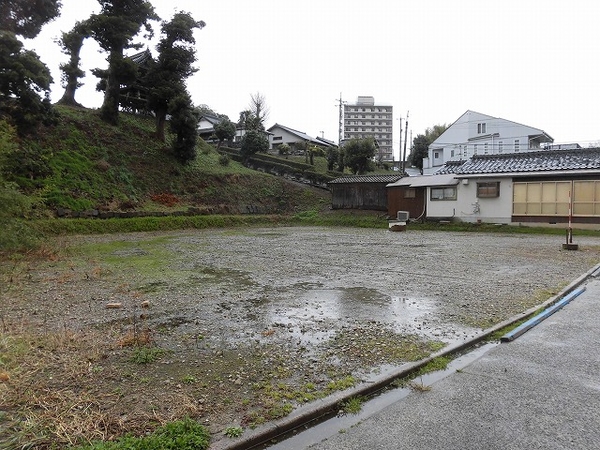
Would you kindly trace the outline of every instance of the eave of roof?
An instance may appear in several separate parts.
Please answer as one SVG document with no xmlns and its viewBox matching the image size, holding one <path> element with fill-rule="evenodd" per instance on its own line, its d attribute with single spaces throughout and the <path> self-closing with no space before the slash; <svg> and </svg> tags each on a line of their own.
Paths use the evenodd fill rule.
<svg viewBox="0 0 600 450">
<path fill-rule="evenodd" d="M 520 172 L 485 173 L 477 174 L 455 174 L 456 179 L 477 178 L 518 178 L 541 177 L 579 176 L 592 175 L 600 176 L 600 169 L 591 169 L 589 170 L 554 170 L 542 171 Z"/>
<path fill-rule="evenodd" d="M 328 184 L 340 184 L 363 183 L 392 183 L 397 181 L 403 176 L 399 175 L 353 175 L 351 176 L 345 176 L 337 178 L 329 182 Z"/>
<path fill-rule="evenodd" d="M 452 186 L 458 184 L 459 180 L 455 178 L 454 174 L 444 174 L 442 175 L 426 175 L 411 177 L 407 177 L 397 181 L 397 182 L 388 184 L 386 187 L 409 187 L 413 188 L 420 187 L 445 186 Z"/>
<path fill-rule="evenodd" d="M 127 57 L 128 58 L 133 62 L 138 65 L 139 65 L 145 62 L 150 59 L 152 59 L 152 55 L 149 49 L 145 50 Z"/>
<path fill-rule="evenodd" d="M 267 130 L 271 130 L 274 128 L 278 127 L 302 139 L 306 140 L 310 142 L 316 143 L 321 145 L 325 145 L 325 142 L 321 142 L 316 138 L 310 136 L 305 133 L 291 128 L 277 123 L 276 124 L 272 126 Z"/>
</svg>

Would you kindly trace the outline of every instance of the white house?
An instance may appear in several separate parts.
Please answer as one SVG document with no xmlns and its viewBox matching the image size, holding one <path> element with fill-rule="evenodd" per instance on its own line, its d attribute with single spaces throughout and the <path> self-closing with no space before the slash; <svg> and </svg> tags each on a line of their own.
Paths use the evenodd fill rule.
<svg viewBox="0 0 600 450">
<path fill-rule="evenodd" d="M 211 141 L 215 139 L 214 134 L 214 127 L 222 120 L 218 117 L 210 114 L 203 114 L 200 118 L 197 127 L 198 133 L 200 137 L 207 141 Z"/>
<path fill-rule="evenodd" d="M 289 145 L 292 149 L 296 148 L 297 144 L 312 144 L 324 148 L 336 146 L 333 142 L 323 138 L 315 138 L 310 136 L 305 133 L 280 124 L 276 123 L 267 130 L 269 132 L 273 135 L 272 139 L 273 147 L 275 148 L 284 143 Z"/>
<path fill-rule="evenodd" d="M 199 120 L 197 128 L 199 136 L 207 142 L 214 142 L 217 140 L 214 133 L 215 127 L 221 120 L 221 118 L 210 114 L 203 114 Z M 238 125 L 236 125 L 236 132 L 230 144 L 239 146 L 246 131 L 245 129 Z M 269 143 L 269 149 L 271 149 L 273 145 L 273 134 L 267 131 L 263 132 Z"/>
<path fill-rule="evenodd" d="M 423 203 L 423 216 L 429 220 L 457 220 L 465 222 L 484 222 L 504 224 L 534 223 L 539 224 L 565 224 L 570 220 L 573 226 L 600 229 L 600 148 L 577 148 L 572 150 L 550 150 L 521 152 L 515 154 L 475 155 L 463 163 L 448 162 L 434 175 L 425 175 L 418 177 L 407 177 L 388 185 L 388 214 L 393 217 L 397 210 L 409 210 L 416 198 Z"/>
<path fill-rule="evenodd" d="M 475 155 L 489 155 L 511 153 L 516 153 L 533 150 L 540 150 L 545 143 L 552 143 L 553 139 L 543 130 L 468 110 L 430 145 L 428 151 L 428 157 L 423 159 L 423 174 L 434 174 L 449 161 L 465 161 Z"/>
</svg>

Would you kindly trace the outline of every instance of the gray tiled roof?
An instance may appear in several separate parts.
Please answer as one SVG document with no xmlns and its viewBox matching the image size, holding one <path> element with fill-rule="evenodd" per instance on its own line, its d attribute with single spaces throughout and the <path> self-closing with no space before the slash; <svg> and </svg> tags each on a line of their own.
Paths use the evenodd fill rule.
<svg viewBox="0 0 600 450">
<path fill-rule="evenodd" d="M 130 56 L 128 58 L 134 62 L 135 64 L 140 65 L 144 63 L 149 59 L 152 59 L 152 55 L 149 49 L 147 49 L 143 51 Z"/>
<path fill-rule="evenodd" d="M 595 170 L 600 170 L 600 148 L 588 148 L 586 149 L 562 150 L 553 150 L 495 155 L 476 155 L 458 167 L 451 165 L 442 167 L 436 174 L 453 172 L 458 175 L 478 174 L 543 172 L 556 171 Z"/>
<path fill-rule="evenodd" d="M 335 179 L 327 184 L 339 184 L 362 183 L 392 183 L 397 181 L 403 177 L 400 175 L 355 175 L 351 176 L 345 176 Z"/>
<path fill-rule="evenodd" d="M 455 161 L 447 161 L 439 170 L 435 172 L 436 175 L 453 174 L 467 161 L 464 160 L 459 160 Z"/>
<path fill-rule="evenodd" d="M 270 127 L 267 131 L 273 132 L 272 131 L 274 128 L 278 127 L 306 141 L 318 143 L 319 141 L 313 137 L 310 136 L 305 133 L 277 123 L 276 124 Z"/>
</svg>

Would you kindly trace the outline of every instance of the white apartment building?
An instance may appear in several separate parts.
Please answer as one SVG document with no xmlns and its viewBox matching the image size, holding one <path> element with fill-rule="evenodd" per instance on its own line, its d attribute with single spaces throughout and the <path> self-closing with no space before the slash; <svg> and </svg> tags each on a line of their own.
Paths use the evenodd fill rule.
<svg viewBox="0 0 600 450">
<path fill-rule="evenodd" d="M 359 96 L 355 104 L 344 104 L 343 112 L 343 126 L 344 128 L 343 139 L 348 140 L 354 138 L 361 138 L 374 137 L 378 146 L 378 152 L 376 156 L 376 160 L 384 162 L 393 161 L 393 106 L 389 105 L 376 104 L 373 96 Z"/>
</svg>

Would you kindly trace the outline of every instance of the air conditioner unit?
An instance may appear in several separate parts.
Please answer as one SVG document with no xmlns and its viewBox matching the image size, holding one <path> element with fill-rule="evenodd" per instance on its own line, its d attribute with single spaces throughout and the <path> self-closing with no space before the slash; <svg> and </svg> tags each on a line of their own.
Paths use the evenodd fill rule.
<svg viewBox="0 0 600 450">
<path fill-rule="evenodd" d="M 409 219 L 409 212 L 407 211 L 397 211 L 397 220 L 403 222 L 407 222 Z"/>
</svg>

